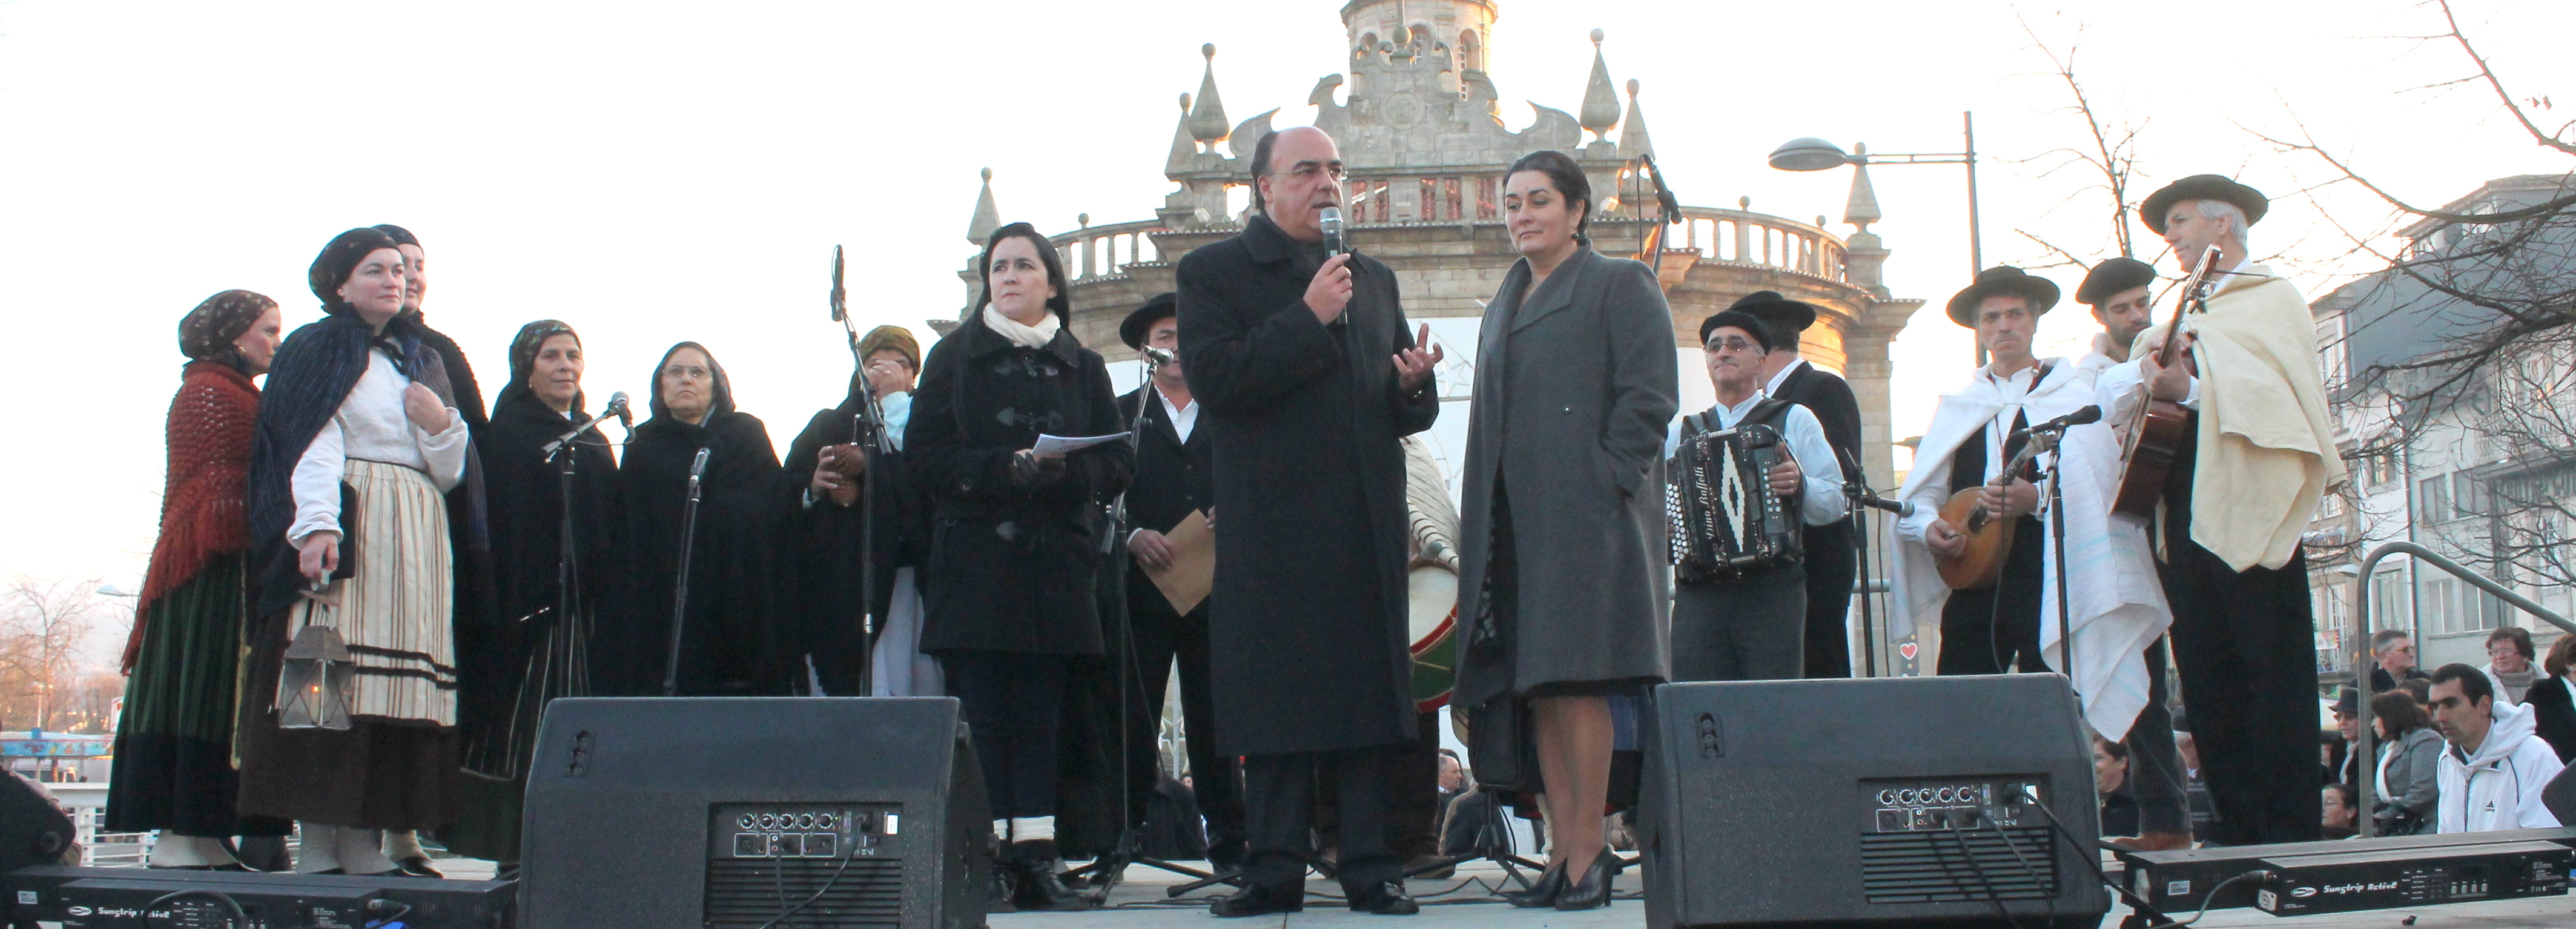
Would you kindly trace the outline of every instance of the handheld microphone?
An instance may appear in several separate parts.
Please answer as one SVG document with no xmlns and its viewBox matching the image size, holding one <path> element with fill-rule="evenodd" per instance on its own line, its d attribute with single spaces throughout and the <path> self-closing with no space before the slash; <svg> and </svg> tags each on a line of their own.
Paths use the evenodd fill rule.
<svg viewBox="0 0 2576 929">
<path fill-rule="evenodd" d="M 2102 411 L 2098 405 L 2089 405 L 2063 416 L 2013 432 L 2010 438 L 2025 438 L 2035 434 L 2051 432 L 2061 432 L 2071 427 L 2095 423 L 2101 419 Z"/>
<path fill-rule="evenodd" d="M 1149 345 L 1141 348 L 1141 352 L 1153 365 L 1158 366 L 1173 364 L 1177 362 L 1177 356 L 1172 352 Z"/>
<path fill-rule="evenodd" d="M 624 428 L 631 431 L 633 427 L 629 396 L 626 392 L 619 391 L 612 394 L 601 414 L 601 418 L 612 416 L 616 417 Z"/>
<path fill-rule="evenodd" d="M 1342 254 L 1345 250 L 1343 238 L 1344 225 L 1341 211 L 1338 207 L 1326 206 L 1319 212 L 1319 224 L 1323 237 L 1323 243 L 1328 257 Z"/>
</svg>

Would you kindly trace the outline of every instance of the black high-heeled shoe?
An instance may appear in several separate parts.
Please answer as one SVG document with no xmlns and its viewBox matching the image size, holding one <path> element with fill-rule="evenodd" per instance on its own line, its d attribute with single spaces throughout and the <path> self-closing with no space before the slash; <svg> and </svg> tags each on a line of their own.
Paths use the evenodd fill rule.
<svg viewBox="0 0 2576 929">
<path fill-rule="evenodd" d="M 1565 864 L 1561 861 L 1547 868 L 1528 890 L 1508 892 L 1502 894 L 1507 903 L 1515 907 L 1526 908 L 1546 908 L 1554 906 L 1558 898 L 1566 889 Z"/>
<path fill-rule="evenodd" d="M 1605 846 L 1598 854 L 1581 879 L 1567 886 L 1554 902 L 1555 909 L 1569 911 L 1606 907 L 1610 903 L 1612 884 L 1621 862 L 1613 851 Z"/>
</svg>

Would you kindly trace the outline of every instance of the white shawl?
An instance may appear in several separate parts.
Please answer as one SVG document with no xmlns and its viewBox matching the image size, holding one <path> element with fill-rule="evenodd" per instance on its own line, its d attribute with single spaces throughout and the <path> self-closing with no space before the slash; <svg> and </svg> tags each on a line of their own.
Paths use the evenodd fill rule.
<svg viewBox="0 0 2576 929">
<path fill-rule="evenodd" d="M 1921 441 L 1899 498 L 1937 508 L 1948 495 L 1937 490 L 1947 486 L 1953 454 L 1964 441 L 1983 441 L 1982 432 L 1991 422 L 2009 425 L 2018 411 L 2034 424 L 2071 413 L 2095 400 L 2090 377 L 2082 375 L 2074 364 L 2062 358 L 2043 360 L 2049 369 L 2046 378 L 2034 385 L 2019 404 L 2006 404 L 1999 390 L 1985 378 L 1973 378 L 1964 388 L 1943 396 L 1933 421 Z M 1950 589 L 1940 578 L 1933 554 L 1923 542 L 1903 540 L 1890 521 L 1886 546 L 1892 557 L 1890 635 L 1898 639 L 1914 634 L 1919 625 L 1938 626 Z M 2005 462 L 1993 460 L 1989 467 L 1999 467 Z"/>
<path fill-rule="evenodd" d="M 2144 649 L 2170 626 L 2171 612 L 2161 587 L 2146 522 L 2110 512 L 2121 473 L 2121 441 L 2110 422 L 2070 428 L 2058 451 L 2065 513 L 2065 544 L 2074 669 L 2071 675 L 2088 723 L 2107 740 L 2120 741 L 2150 697 Z M 2040 635 L 2043 655 L 2050 665 L 2065 674 L 2056 645 L 2059 640 L 2057 551 L 2054 544 L 2046 548 Z"/>
</svg>

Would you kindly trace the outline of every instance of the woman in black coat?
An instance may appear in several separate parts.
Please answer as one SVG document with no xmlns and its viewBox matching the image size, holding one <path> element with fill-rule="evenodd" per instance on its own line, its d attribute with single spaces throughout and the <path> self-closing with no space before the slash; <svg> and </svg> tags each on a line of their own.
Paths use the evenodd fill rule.
<svg viewBox="0 0 2576 929">
<path fill-rule="evenodd" d="M 1132 451 L 1120 440 L 1041 458 L 1031 448 L 1043 433 L 1074 438 L 1113 434 L 1123 429 L 1101 356 L 1080 346 L 1064 323 L 1070 317 L 1067 281 L 1053 247 L 1029 225 L 1017 222 L 994 231 L 978 264 L 984 278 L 976 316 L 932 347 L 903 445 L 915 477 L 931 496 L 931 543 L 924 568 L 926 599 L 922 650 L 940 656 L 949 693 L 961 700 L 984 772 L 996 832 L 1011 839 L 1011 853 L 996 885 L 997 905 L 1008 888 L 1025 905 L 1079 909 L 1087 904 L 1058 880 L 1054 822 L 1063 698 L 1070 658 L 1104 651 L 1094 587 L 1102 558 L 1101 505 L 1124 490 L 1131 476 Z"/>
<path fill-rule="evenodd" d="M 547 449 L 574 425 L 588 420 L 580 382 L 586 365 L 580 337 L 566 322 L 543 320 L 524 325 L 509 347 L 510 381 L 499 393 L 481 440 L 489 508 L 497 612 L 489 618 L 458 621 L 460 728 L 464 743 L 461 818 L 438 835 L 456 853 L 511 864 L 518 860 L 518 832 L 527 761 L 546 702 L 557 697 L 592 694 L 591 632 L 609 585 L 607 544 L 612 534 L 617 467 L 607 439 L 595 426 L 549 453 Z M 569 548 L 565 545 L 567 502 L 572 530 Z"/>
<path fill-rule="evenodd" d="M 763 422 L 735 409 L 727 374 L 702 345 L 685 341 L 670 348 L 654 372 L 650 419 L 637 428 L 618 473 L 619 545 L 626 572 L 617 628 L 603 629 L 598 640 L 620 652 L 602 695 L 662 696 L 671 641 L 678 555 L 693 460 L 702 448 L 710 454 L 701 479 L 692 551 L 686 622 L 682 636 L 676 693 L 685 696 L 751 696 L 787 694 L 791 679 L 776 658 L 772 625 L 776 592 L 769 527 L 780 467 Z"/>
<path fill-rule="evenodd" d="M 2524 702 L 2535 714 L 2536 734 L 2551 745 L 2562 763 L 2576 757 L 2576 682 L 2571 682 L 2571 666 L 2576 666 L 2576 635 L 2565 635 L 2556 640 L 2543 662 L 2543 670 L 2550 676 L 2535 682 L 2525 694 Z"/>
<path fill-rule="evenodd" d="M 782 528 L 782 545 L 791 546 L 792 628 L 782 631 L 782 647 L 794 674 L 804 675 L 807 662 L 822 694 L 837 696 L 943 696 L 935 662 L 917 657 L 920 599 L 917 572 L 927 544 L 922 496 L 902 452 L 919 362 L 918 346 L 900 326 L 880 326 L 861 342 L 866 369 L 853 374 L 847 395 L 836 407 L 818 411 L 791 444 L 784 462 L 787 523 Z M 884 421 L 890 447 L 861 456 L 872 431 L 867 424 L 872 393 Z M 862 601 L 862 552 L 874 559 L 873 587 Z M 862 606 L 877 618 L 876 640 L 871 642 L 862 623 Z M 861 493 L 872 489 L 871 504 L 861 507 Z M 871 647 L 900 652 L 871 657 Z"/>
</svg>

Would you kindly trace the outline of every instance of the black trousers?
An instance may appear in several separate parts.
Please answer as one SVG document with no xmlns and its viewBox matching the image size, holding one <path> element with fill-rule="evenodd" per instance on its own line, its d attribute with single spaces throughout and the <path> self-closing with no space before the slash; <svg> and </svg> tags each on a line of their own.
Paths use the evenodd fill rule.
<svg viewBox="0 0 2576 929">
<path fill-rule="evenodd" d="M 2166 641 L 2161 638 L 2149 644 L 2144 655 L 2150 680 L 2149 703 L 2141 710 L 2124 741 L 2129 750 L 2128 776 L 2138 808 L 2139 826 L 2142 832 L 2191 833 L 2192 823 L 2187 805 L 2188 779 L 2174 738 L 2166 677 Z"/>
<path fill-rule="evenodd" d="M 2045 530 L 2038 518 L 2021 516 L 2001 575 L 1995 585 L 1983 590 L 1952 591 L 1942 610 L 1940 651 L 1935 672 L 1940 675 L 2000 674 L 2014 671 L 2049 671 L 2039 646 Z"/>
<path fill-rule="evenodd" d="M 1067 655 L 970 650 L 946 651 L 939 656 L 949 693 L 959 699 L 984 776 L 992 818 L 1039 817 L 1055 815 L 1065 686 L 1070 659 Z"/>
<path fill-rule="evenodd" d="M 1849 678 L 1853 674 L 1848 626 L 1848 617 L 1858 565 L 1849 519 L 1822 526 L 1806 526 L 1802 543 L 1806 588 L 1803 677 L 1810 678 Z"/>
<path fill-rule="evenodd" d="M 2321 821 L 2315 753 L 2318 688 L 2308 584 L 2303 551 L 2280 568 L 2233 571 L 2218 557 L 2188 538 L 2187 515 L 2181 532 L 2167 531 L 2168 560 L 2159 570 L 2174 616 L 2170 638 L 2215 815 L 2211 839 L 2221 846 L 2319 840 Z"/>
<path fill-rule="evenodd" d="M 1130 627 L 1139 679 L 1137 703 L 1130 707 L 1128 740 L 1131 769 L 1140 801 L 1147 793 L 1141 786 L 1157 783 L 1156 740 L 1163 700 L 1176 660 L 1179 668 L 1180 696 L 1193 789 L 1208 828 L 1207 840 L 1213 861 L 1239 862 L 1244 843 L 1244 813 L 1239 768 L 1234 758 L 1217 752 L 1211 696 L 1208 607 L 1204 601 L 1188 615 L 1177 615 L 1152 583 L 1129 583 Z"/>
<path fill-rule="evenodd" d="M 1242 874 L 1248 882 L 1271 887 L 1301 886 L 1305 868 L 1313 853 L 1310 838 L 1318 773 L 1329 771 L 1337 793 L 1339 855 L 1337 875 L 1345 891 L 1356 895 L 1399 875 L 1402 863 L 1389 844 L 1393 747 L 1376 747 L 1347 750 L 1246 756 L 1243 762 L 1249 853 Z"/>
<path fill-rule="evenodd" d="M 1805 665 L 1806 580 L 1799 564 L 1776 567 L 1734 580 L 1676 584 L 1671 626 L 1671 682 L 1798 679 Z"/>
</svg>

